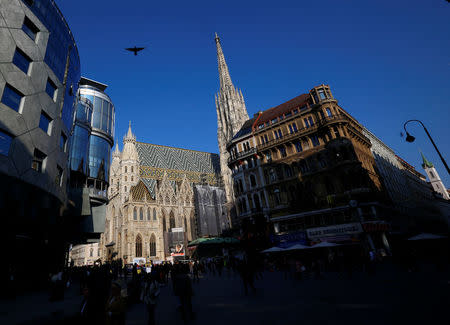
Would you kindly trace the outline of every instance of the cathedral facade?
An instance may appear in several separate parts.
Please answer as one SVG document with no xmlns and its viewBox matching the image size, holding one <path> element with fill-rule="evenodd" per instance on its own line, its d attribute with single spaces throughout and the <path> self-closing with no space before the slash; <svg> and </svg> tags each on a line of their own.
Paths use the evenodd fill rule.
<svg viewBox="0 0 450 325">
<path fill-rule="evenodd" d="M 126 263 L 132 263 L 138 259 L 160 261 L 169 259 L 173 256 L 180 256 L 186 252 L 184 248 L 188 241 L 195 239 L 200 235 L 209 235 L 201 231 L 200 222 L 206 218 L 196 208 L 196 200 L 204 201 L 211 197 L 218 198 L 220 202 L 225 202 L 225 191 L 218 186 L 220 178 L 220 162 L 217 154 L 137 142 L 130 126 L 123 142 L 123 149 L 120 153 L 117 144 L 113 154 L 113 158 L 110 169 L 109 190 L 109 202 L 106 209 L 105 229 L 100 242 L 102 261 L 120 258 Z M 200 184 L 209 189 L 199 198 L 198 193 L 194 194 L 194 187 Z M 220 204 L 220 209 L 216 209 L 217 216 L 212 214 L 209 218 L 219 220 L 224 213 L 225 205 Z M 228 227 L 222 222 L 221 227 Z"/>
</svg>

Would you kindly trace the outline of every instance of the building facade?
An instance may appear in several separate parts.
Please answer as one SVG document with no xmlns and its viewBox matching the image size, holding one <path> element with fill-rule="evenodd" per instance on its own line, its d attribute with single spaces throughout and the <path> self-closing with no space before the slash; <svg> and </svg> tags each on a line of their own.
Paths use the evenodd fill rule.
<svg viewBox="0 0 450 325">
<path fill-rule="evenodd" d="M 85 244 L 73 246 L 69 253 L 69 262 L 74 264 L 72 265 L 78 267 L 85 266 L 90 266 L 94 265 L 96 261 L 100 260 L 100 254 L 99 243 L 93 243 L 89 244 Z"/>
<path fill-rule="evenodd" d="M 235 201 L 242 228 L 263 231 L 267 221 L 275 235 L 299 232 L 314 228 L 348 225 L 347 229 L 353 229 L 353 223 L 368 224 L 367 229 L 382 230 L 377 234 L 365 236 L 372 248 L 387 246 L 386 238 L 384 233 L 387 229 L 381 216 L 384 212 L 385 193 L 379 177 L 375 169 L 375 162 L 370 149 L 370 140 L 364 135 L 362 126 L 338 104 L 327 85 L 321 85 L 312 89 L 309 93 L 298 96 L 285 103 L 256 114 L 244 124 L 227 146 L 230 156 L 228 164 L 232 172 L 234 184 Z M 337 229 L 334 240 L 355 240 L 355 234 L 361 235 L 363 229 L 359 226 L 356 232 L 351 231 L 347 233 Z M 310 235 L 314 241 L 329 240 L 331 238 L 322 238 Z M 373 228 L 371 223 L 384 224 Z M 334 232 L 327 230 L 329 235 Z"/>
<path fill-rule="evenodd" d="M 143 259 L 156 261 L 169 259 L 185 253 L 184 247 L 187 243 L 200 235 L 198 222 L 199 222 L 194 193 L 194 184 L 204 184 L 205 195 L 212 196 L 218 192 L 217 187 L 220 180 L 220 163 L 218 155 L 209 153 L 137 142 L 130 125 L 128 132 L 123 141 L 123 149 L 120 153 L 117 144 L 114 151 L 110 171 L 109 201 L 106 214 L 105 231 L 101 238 L 101 255 L 103 260 L 110 260 L 116 256 L 122 259 L 124 263 L 132 263 L 137 259 Z M 225 207 L 219 204 L 217 209 L 226 212 Z M 205 236 L 210 233 L 200 233 Z M 211 186 L 209 191 L 206 184 Z"/>
<path fill-rule="evenodd" d="M 233 192 L 231 172 L 228 165 L 229 154 L 227 150 L 227 145 L 249 117 L 246 108 L 244 99 L 241 90 L 234 87 L 230 75 L 224 56 L 219 37 L 216 32 L 215 39 L 217 52 L 218 68 L 220 84 L 219 92 L 215 96 L 215 101 L 217 113 L 217 120 L 218 126 L 217 133 L 220 158 L 220 163 L 222 178 L 227 200 L 232 208 L 234 197 Z M 230 220 L 232 223 L 235 216 L 234 211 L 231 211 Z"/>
<path fill-rule="evenodd" d="M 73 108 L 80 76 L 80 61 L 75 40 L 61 12 L 52 0 L 21 1 L 16 0 L 1 1 L 0 12 L 0 84 L 0 184 L 0 209 L 8 235 L 3 237 L 12 247 L 6 254 L 5 259 L 16 272 L 20 272 L 24 263 L 23 252 L 27 252 L 26 265 L 44 265 L 49 268 L 63 264 L 64 260 L 63 215 L 67 200 L 66 186 L 68 175 L 68 141 L 72 125 Z M 43 273 L 47 272 L 43 266 Z"/>
<path fill-rule="evenodd" d="M 104 229 L 106 213 L 106 205 L 108 201 L 107 191 L 109 184 L 109 169 L 111 161 L 111 149 L 114 142 L 114 131 L 115 109 L 110 97 L 105 92 L 107 85 L 81 76 L 77 98 L 72 131 L 70 139 L 70 158 L 69 196 L 71 204 L 67 212 L 71 219 L 70 234 L 67 234 L 73 244 L 98 241 Z"/>
</svg>

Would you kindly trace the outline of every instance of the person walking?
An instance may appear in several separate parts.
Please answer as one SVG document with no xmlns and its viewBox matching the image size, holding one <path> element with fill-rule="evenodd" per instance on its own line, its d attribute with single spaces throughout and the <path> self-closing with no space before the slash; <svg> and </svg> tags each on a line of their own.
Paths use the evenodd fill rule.
<svg viewBox="0 0 450 325">
<path fill-rule="evenodd" d="M 106 310 L 106 325 L 125 325 L 125 303 L 121 295 L 121 285 L 117 282 L 113 282 L 111 288 L 111 294 L 107 301 Z"/>
<path fill-rule="evenodd" d="M 156 325 L 155 318 L 155 310 L 157 302 L 160 292 L 160 288 L 159 284 L 157 280 L 157 273 L 151 273 L 147 275 L 147 280 L 145 283 L 143 293 L 143 301 L 146 307 L 148 314 L 148 325 Z"/>
<path fill-rule="evenodd" d="M 173 280 L 173 286 L 174 294 L 179 297 L 180 305 L 180 310 L 182 315 L 182 319 L 186 322 L 190 319 L 192 320 L 195 318 L 194 314 L 192 310 L 192 297 L 193 293 L 191 281 L 187 274 L 188 272 L 188 268 L 181 264 L 177 264 L 174 268 L 172 272 Z"/>
</svg>

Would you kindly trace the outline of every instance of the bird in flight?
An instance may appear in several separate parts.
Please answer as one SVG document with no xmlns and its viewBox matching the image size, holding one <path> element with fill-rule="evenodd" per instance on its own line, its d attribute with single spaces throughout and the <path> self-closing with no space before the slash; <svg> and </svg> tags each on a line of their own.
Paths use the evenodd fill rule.
<svg viewBox="0 0 450 325">
<path fill-rule="evenodd" d="M 144 49 L 144 47 L 139 47 L 139 48 L 135 46 L 134 48 L 127 48 L 125 49 L 131 52 L 134 52 L 135 57 L 136 56 L 138 52 Z"/>
</svg>

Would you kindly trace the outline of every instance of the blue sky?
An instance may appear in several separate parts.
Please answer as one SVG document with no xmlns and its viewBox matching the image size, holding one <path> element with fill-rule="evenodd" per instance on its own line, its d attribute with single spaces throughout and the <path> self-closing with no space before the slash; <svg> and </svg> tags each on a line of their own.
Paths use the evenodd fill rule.
<svg viewBox="0 0 450 325">
<path fill-rule="evenodd" d="M 421 172 L 419 149 L 435 164 L 446 186 L 450 187 L 450 179 L 422 129 L 417 125 L 409 124 L 409 131 L 417 137 L 416 143 L 408 144 L 400 136 L 404 121 L 415 118 L 423 121 L 429 129 L 443 154 L 450 161 L 450 145 L 448 138 L 450 119 L 449 77 L 450 69 L 450 4 L 443 0 L 315 1 L 136 1 L 86 0 L 68 1 L 56 0 L 66 18 L 78 44 L 83 75 L 109 85 L 107 91 L 116 106 L 116 139 L 121 144 L 130 119 L 138 141 L 188 148 L 204 151 L 218 152 L 216 134 L 217 130 L 214 94 L 219 88 L 214 33 L 218 31 L 234 85 L 242 89 L 249 115 L 284 102 L 322 83 L 329 84 L 340 105 Z M 123 48 L 136 45 L 147 47 L 137 57 Z"/>
</svg>

